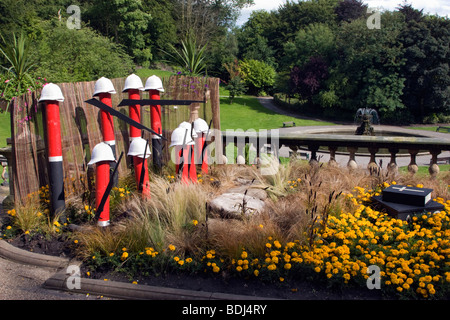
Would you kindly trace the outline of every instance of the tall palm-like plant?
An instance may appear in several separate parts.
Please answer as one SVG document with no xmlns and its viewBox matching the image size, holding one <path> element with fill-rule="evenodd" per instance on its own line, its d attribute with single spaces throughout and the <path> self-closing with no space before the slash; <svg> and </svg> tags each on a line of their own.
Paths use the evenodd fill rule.
<svg viewBox="0 0 450 320">
<path fill-rule="evenodd" d="M 189 75 L 194 76 L 202 75 L 206 70 L 206 66 L 205 55 L 206 45 L 202 46 L 198 46 L 194 37 L 189 35 L 185 41 L 181 40 L 181 49 L 177 50 L 173 45 L 169 44 L 170 52 L 162 50 L 169 58 L 168 62 L 173 63 L 179 66 L 183 69 L 185 73 Z"/>
<path fill-rule="evenodd" d="M 1 65 L 2 69 L 7 71 L 9 79 L 8 85 L 14 85 L 19 93 L 20 93 L 24 87 L 34 86 L 34 82 L 30 74 L 35 65 L 31 58 L 30 51 L 30 42 L 27 36 L 23 32 L 18 36 L 13 33 L 11 38 L 8 42 L 3 35 L 0 35 L 2 42 L 0 45 L 0 52 L 6 61 L 6 65 Z"/>
</svg>

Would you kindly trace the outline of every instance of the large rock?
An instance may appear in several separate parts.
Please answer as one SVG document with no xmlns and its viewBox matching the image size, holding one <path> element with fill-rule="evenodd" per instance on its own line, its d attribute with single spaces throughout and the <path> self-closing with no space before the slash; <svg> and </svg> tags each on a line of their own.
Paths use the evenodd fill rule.
<svg viewBox="0 0 450 320">
<path fill-rule="evenodd" d="M 237 186 L 230 189 L 225 192 L 226 193 L 242 193 L 242 194 L 246 193 L 247 195 L 264 201 L 267 197 L 267 194 L 263 189 L 259 188 L 251 187 L 244 185 L 240 186 Z"/>
<path fill-rule="evenodd" d="M 213 199 L 209 202 L 210 210 L 218 214 L 223 218 L 235 218 L 239 219 L 247 216 L 259 213 L 263 210 L 265 204 L 263 200 L 249 195 L 245 195 L 242 193 L 225 193 Z"/>
</svg>

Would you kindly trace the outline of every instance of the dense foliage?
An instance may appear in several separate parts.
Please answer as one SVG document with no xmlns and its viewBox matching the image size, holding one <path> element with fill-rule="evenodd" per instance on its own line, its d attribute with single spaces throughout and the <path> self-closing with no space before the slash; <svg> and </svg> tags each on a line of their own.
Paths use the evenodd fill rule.
<svg viewBox="0 0 450 320">
<path fill-rule="evenodd" d="M 145 67 L 175 60 L 169 56 L 177 53 L 187 57 L 187 44 L 192 40 L 197 49 L 190 52 L 197 54 L 201 51 L 202 61 L 200 73 L 220 77 L 226 84 L 236 76 L 228 72 L 227 65 L 237 60 L 241 66 L 239 77 L 245 85 L 249 94 L 274 93 L 300 111 L 350 119 L 358 108 L 368 107 L 377 109 L 384 123 L 449 122 L 450 96 L 449 50 L 450 37 L 449 18 L 428 15 L 408 4 L 404 4 L 392 11 L 374 12 L 360 0 L 321 0 L 287 1 L 274 11 L 256 10 L 242 26 L 235 25 L 240 10 L 252 4 L 253 0 L 70 0 L 0 0 L 0 33 L 6 37 L 23 33 L 29 38 L 35 68 L 29 72 L 33 78 L 44 77 L 53 82 L 66 81 L 95 80 L 100 75 L 110 77 L 125 76 L 135 67 Z M 80 8 L 81 29 L 68 29 L 66 23 L 77 16 L 67 8 L 73 4 Z M 8 61 L 2 57 L 0 63 L 9 68 Z M 192 68 L 183 63 L 188 74 Z M 369 25 L 379 21 L 379 28 Z M 241 83 L 233 80 L 235 87 Z"/>
</svg>

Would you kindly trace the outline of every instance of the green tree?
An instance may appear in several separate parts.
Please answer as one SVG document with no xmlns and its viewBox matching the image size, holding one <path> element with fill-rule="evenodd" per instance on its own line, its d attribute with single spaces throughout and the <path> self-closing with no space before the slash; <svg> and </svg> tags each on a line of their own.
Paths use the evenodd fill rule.
<svg viewBox="0 0 450 320">
<path fill-rule="evenodd" d="M 104 76 L 110 78 L 123 77 L 131 73 L 134 67 L 132 60 L 125 52 L 122 47 L 114 43 L 107 38 L 100 35 L 87 26 L 83 26 L 80 30 L 72 29 L 68 29 L 64 22 L 60 23 L 56 20 L 42 23 L 43 34 L 36 46 L 34 53 L 38 62 L 38 67 L 36 71 L 41 77 L 45 77 L 51 82 L 92 81 Z"/>
<path fill-rule="evenodd" d="M 294 65 L 303 66 L 311 57 L 320 56 L 328 62 L 332 60 L 332 56 L 336 53 L 336 36 L 328 25 L 320 23 L 313 23 L 298 31 L 295 39 L 293 42 L 289 42 L 284 45 L 285 54 L 283 58 L 283 65 L 286 70 L 291 69 Z"/>
<path fill-rule="evenodd" d="M 330 69 L 330 76 L 326 86 L 328 94 L 324 96 L 329 102 L 338 103 L 337 107 L 345 109 L 353 112 L 362 107 L 368 107 L 377 109 L 385 121 L 397 119 L 400 112 L 405 108 L 401 98 L 405 80 L 400 73 L 401 68 L 405 63 L 402 46 L 398 39 L 403 22 L 398 15 L 386 11 L 382 16 L 383 25 L 381 29 L 367 29 L 365 18 L 342 24 L 338 31 L 337 38 L 337 48 L 340 59 L 335 59 Z"/>
<path fill-rule="evenodd" d="M 247 60 L 240 61 L 239 65 L 241 70 L 242 79 L 248 88 L 250 93 L 257 95 L 263 95 L 271 90 L 275 82 L 276 77 L 276 73 L 275 69 L 266 63 L 261 61 L 251 59 Z"/>
<path fill-rule="evenodd" d="M 223 36 L 214 38 L 208 47 L 208 51 L 206 57 L 206 61 L 208 68 L 208 73 L 213 76 L 218 77 L 225 80 L 229 78 L 229 75 L 225 67 L 225 65 L 233 62 L 237 58 L 239 50 L 238 47 L 238 41 L 233 31 L 229 31 Z"/>
<path fill-rule="evenodd" d="M 169 44 L 174 45 L 178 43 L 178 39 L 176 22 L 177 16 L 174 7 L 174 1 L 158 0 L 147 0 L 142 3 L 143 7 L 143 11 L 151 15 L 152 19 L 149 21 L 149 25 L 144 34 L 147 47 L 151 50 L 153 61 L 159 61 L 167 58 L 161 50 L 167 48 Z"/>
<path fill-rule="evenodd" d="M 368 5 L 364 4 L 361 0 L 344 0 L 339 2 L 335 9 L 336 16 L 338 21 L 341 22 L 343 21 L 348 22 L 352 21 L 365 16 L 367 12 Z"/>
<path fill-rule="evenodd" d="M 152 58 L 152 53 L 148 47 L 149 43 L 146 34 L 152 19 L 151 15 L 143 11 L 141 0 L 90 0 L 90 9 L 86 12 L 87 18 L 90 22 L 90 25 L 107 37 L 112 37 L 116 43 L 120 43 L 135 60 L 139 64 L 148 65 Z"/>
<path fill-rule="evenodd" d="M 273 15 L 264 10 L 257 10 L 252 12 L 247 22 L 236 32 L 239 45 L 239 53 L 238 57 L 241 59 L 251 59 L 264 61 L 277 69 L 278 64 L 274 58 L 275 51 L 269 44 L 268 38 L 271 32 L 273 19 L 272 19 Z"/>
<path fill-rule="evenodd" d="M 177 25 L 181 38 L 185 38 L 193 32 L 199 45 L 204 45 L 211 42 L 213 38 L 224 34 L 224 30 L 233 27 L 236 20 L 239 14 L 240 9 L 253 4 L 253 0 L 174 0 L 174 9 L 178 17 L 177 21 Z"/>
<path fill-rule="evenodd" d="M 274 14 L 274 29 L 269 38 L 269 44 L 276 52 L 276 60 L 281 59 L 283 54 L 283 44 L 285 43 L 294 41 L 298 31 L 313 23 L 320 23 L 329 25 L 333 29 L 337 27 L 335 8 L 340 0 L 306 0 L 297 2 L 289 1 L 280 6 L 278 10 Z"/>
<path fill-rule="evenodd" d="M 414 116 L 416 121 L 421 122 L 427 117 L 434 114 L 448 114 L 450 110 L 450 72 L 449 68 L 450 52 L 449 48 L 450 38 L 450 22 L 448 19 L 430 16 L 424 16 L 421 11 L 414 9 L 409 5 L 405 5 L 399 8 L 400 13 L 404 16 L 406 23 L 401 32 L 400 40 L 405 49 L 405 55 L 406 63 L 402 68 L 402 73 L 406 80 L 403 92 L 402 100 Z"/>
</svg>

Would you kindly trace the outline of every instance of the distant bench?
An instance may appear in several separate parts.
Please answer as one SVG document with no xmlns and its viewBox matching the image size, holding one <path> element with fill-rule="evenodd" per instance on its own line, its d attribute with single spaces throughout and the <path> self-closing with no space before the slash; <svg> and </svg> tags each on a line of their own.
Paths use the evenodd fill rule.
<svg viewBox="0 0 450 320">
<path fill-rule="evenodd" d="M 291 121 L 287 121 L 289 122 L 283 122 L 283 127 L 290 126 L 295 126 L 295 122 Z"/>
<path fill-rule="evenodd" d="M 436 130 L 436 132 L 441 132 L 439 131 L 450 133 L 450 127 L 438 126 Z"/>
</svg>

